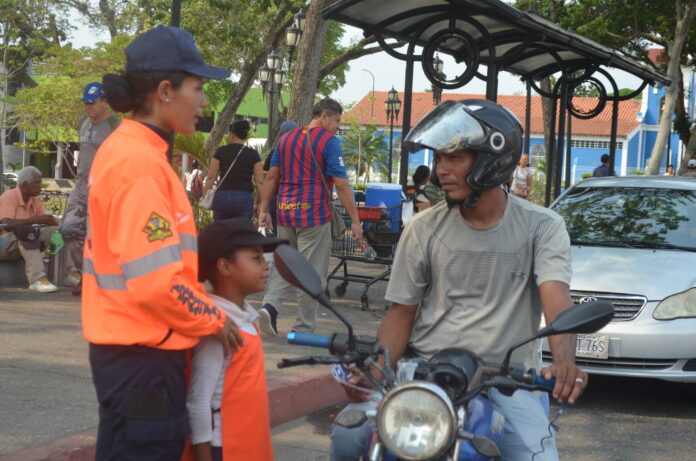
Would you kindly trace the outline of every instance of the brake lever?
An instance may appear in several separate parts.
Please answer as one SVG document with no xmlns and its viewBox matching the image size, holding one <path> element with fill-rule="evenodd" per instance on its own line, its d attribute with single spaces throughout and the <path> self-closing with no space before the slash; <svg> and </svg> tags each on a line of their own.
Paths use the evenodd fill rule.
<svg viewBox="0 0 696 461">
<path fill-rule="evenodd" d="M 307 357 L 303 357 L 290 359 L 283 358 L 277 365 L 278 368 L 284 368 L 302 365 L 323 364 L 335 364 L 342 363 L 342 361 L 334 357 L 318 356 L 311 356 Z"/>
</svg>

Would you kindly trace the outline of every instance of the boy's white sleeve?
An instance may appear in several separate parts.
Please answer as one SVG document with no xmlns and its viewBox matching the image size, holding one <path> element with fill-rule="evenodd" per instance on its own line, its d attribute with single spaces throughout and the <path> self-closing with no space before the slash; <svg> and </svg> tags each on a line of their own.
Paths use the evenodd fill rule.
<svg viewBox="0 0 696 461">
<path fill-rule="evenodd" d="M 211 442 L 213 434 L 212 421 L 212 400 L 216 385 L 219 381 L 224 363 L 224 352 L 221 343 L 212 337 L 203 337 L 198 345 L 194 348 L 192 356 L 192 369 L 187 400 L 187 407 L 192 434 L 191 438 L 192 444 Z"/>
</svg>

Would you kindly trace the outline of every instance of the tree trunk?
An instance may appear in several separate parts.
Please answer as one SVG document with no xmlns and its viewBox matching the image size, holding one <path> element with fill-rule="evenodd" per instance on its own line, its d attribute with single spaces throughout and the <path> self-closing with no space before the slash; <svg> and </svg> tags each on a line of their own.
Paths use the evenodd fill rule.
<svg viewBox="0 0 696 461">
<path fill-rule="evenodd" d="M 2 108 L 0 111 L 0 196 L 4 191 L 4 149 L 6 114 L 6 104 L 4 101 L 0 101 Z M 8 81 L 7 61 L 8 53 L 8 48 L 6 45 L 3 52 L 2 69 L 2 93 L 3 98 L 7 97 Z M 3 29 L 5 32 L 3 35 L 3 44 L 6 44 L 8 39 L 8 28 L 7 23 L 3 23 Z"/>
<path fill-rule="evenodd" d="M 670 60 L 667 71 L 667 75 L 672 81 L 671 85 L 666 89 L 663 108 L 659 123 L 658 134 L 654 145 L 646 172 L 649 175 L 654 175 L 659 172 L 662 156 L 671 132 L 672 120 L 679 91 L 679 80 L 681 77 L 680 65 L 681 61 L 682 49 L 691 24 L 693 20 L 696 7 L 696 0 L 690 0 L 682 13 L 677 7 L 676 16 L 676 25 L 674 41 L 668 45 Z M 680 2 L 676 2 L 678 7 Z"/>
<path fill-rule="evenodd" d="M 277 15 L 274 21 L 270 34 L 263 47 L 256 57 L 249 60 L 245 60 L 245 65 L 241 73 L 240 77 L 222 111 L 219 114 L 215 124 L 204 146 L 204 152 L 210 156 L 212 155 L 219 145 L 240 104 L 255 80 L 257 72 L 264 65 L 267 56 L 272 50 L 276 48 L 284 36 L 286 27 L 290 26 L 289 12 L 289 8 L 283 8 Z"/>
<path fill-rule="evenodd" d="M 323 9 L 330 4 L 333 0 L 313 0 L 309 5 L 306 12 L 306 25 L 297 51 L 297 60 L 288 108 L 287 118 L 294 121 L 300 125 L 306 125 L 311 119 L 311 113 L 314 102 L 314 98 L 318 84 L 321 57 L 328 25 L 321 15 Z"/>
</svg>

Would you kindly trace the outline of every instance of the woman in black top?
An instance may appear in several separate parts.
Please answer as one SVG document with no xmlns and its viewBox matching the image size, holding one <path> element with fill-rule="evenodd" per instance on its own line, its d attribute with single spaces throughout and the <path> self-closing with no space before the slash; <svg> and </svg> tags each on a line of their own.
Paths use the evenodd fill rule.
<svg viewBox="0 0 696 461">
<path fill-rule="evenodd" d="M 259 153 L 255 150 L 244 145 L 250 130 L 250 123 L 245 120 L 232 122 L 228 136 L 229 144 L 218 148 L 213 157 L 207 177 L 205 181 L 204 194 L 219 176 L 222 182 L 217 189 L 213 201 L 213 216 L 215 221 L 238 217 L 252 218 L 254 214 L 254 200 L 253 196 L 254 188 L 252 177 L 256 185 L 256 192 L 258 198 L 263 181 L 263 169 Z"/>
</svg>

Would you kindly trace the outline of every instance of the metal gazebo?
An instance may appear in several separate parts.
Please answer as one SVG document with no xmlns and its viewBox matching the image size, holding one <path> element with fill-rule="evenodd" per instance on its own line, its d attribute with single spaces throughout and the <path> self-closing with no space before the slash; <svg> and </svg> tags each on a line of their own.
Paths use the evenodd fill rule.
<svg viewBox="0 0 696 461">
<path fill-rule="evenodd" d="M 610 167 L 613 175 L 615 158 L 619 103 L 635 97 L 649 84 L 669 85 L 670 81 L 665 75 L 630 59 L 615 51 L 539 17 L 534 10 L 522 12 L 498 0 L 340 0 L 324 10 L 324 17 L 362 29 L 365 36 L 374 35 L 384 51 L 406 63 L 402 137 L 410 131 L 414 67 L 419 61 L 426 76 L 438 88 L 455 89 L 464 86 L 475 77 L 486 82 L 486 98 L 495 101 L 497 97 L 499 71 L 506 71 L 519 75 L 528 85 L 527 98 L 531 97 L 530 87 L 544 97 L 553 99 L 551 143 L 546 150 L 547 185 L 545 199 L 547 204 L 560 193 L 562 176 L 567 188 L 570 184 L 570 150 L 566 154 L 566 169 L 562 169 L 566 129 L 573 117 L 585 119 L 596 118 L 610 102 L 612 111 L 610 146 Z M 599 90 L 598 104 L 592 110 L 581 110 L 573 106 L 572 97 L 575 88 L 585 82 Z M 607 68 L 619 69 L 640 78 L 642 84 L 630 94 L 620 96 L 616 82 Z M 449 54 L 456 62 L 465 64 L 464 72 L 449 79 L 435 69 L 436 53 Z M 538 84 L 541 79 L 560 72 L 560 76 L 550 93 L 543 91 Z M 399 181 L 403 186 L 407 182 L 408 153 L 402 148 Z M 394 38 L 407 43 L 407 52 L 401 52 L 389 46 L 385 38 Z M 610 82 L 611 90 L 609 94 L 600 76 Z M 529 112 L 526 131 L 529 138 Z"/>
</svg>

